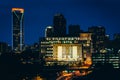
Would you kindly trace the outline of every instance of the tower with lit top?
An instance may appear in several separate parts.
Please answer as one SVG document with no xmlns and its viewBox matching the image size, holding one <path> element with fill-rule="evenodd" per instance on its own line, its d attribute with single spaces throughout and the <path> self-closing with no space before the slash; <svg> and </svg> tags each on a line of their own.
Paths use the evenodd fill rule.
<svg viewBox="0 0 120 80">
<path fill-rule="evenodd" d="M 24 9 L 22 8 L 12 8 L 12 48 L 15 52 L 19 52 L 23 51 L 24 37 L 24 29 L 23 25 L 24 21 L 23 23 L 24 19 Z"/>
</svg>

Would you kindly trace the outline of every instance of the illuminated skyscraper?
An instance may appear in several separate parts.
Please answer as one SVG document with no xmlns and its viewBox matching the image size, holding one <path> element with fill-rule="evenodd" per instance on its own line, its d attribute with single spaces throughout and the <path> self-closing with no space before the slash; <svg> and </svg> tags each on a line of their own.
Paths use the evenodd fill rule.
<svg viewBox="0 0 120 80">
<path fill-rule="evenodd" d="M 23 50 L 24 38 L 24 32 L 23 29 L 24 31 L 23 26 L 24 12 L 24 9 L 20 8 L 12 8 L 12 48 L 14 51 L 21 52 Z"/>
<path fill-rule="evenodd" d="M 56 14 L 54 17 L 53 21 L 54 35 L 54 36 L 58 37 L 62 37 L 66 35 L 66 20 L 62 14 Z"/>
</svg>

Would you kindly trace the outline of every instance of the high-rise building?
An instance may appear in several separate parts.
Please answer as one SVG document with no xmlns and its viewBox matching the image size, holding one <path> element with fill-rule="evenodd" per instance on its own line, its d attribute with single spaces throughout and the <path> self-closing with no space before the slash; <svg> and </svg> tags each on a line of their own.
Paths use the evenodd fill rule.
<svg viewBox="0 0 120 80">
<path fill-rule="evenodd" d="M 102 26 L 91 26 L 93 27 L 89 27 L 88 30 L 88 31 L 92 33 L 93 46 L 95 54 L 97 52 L 99 52 L 103 47 L 104 49 L 104 44 L 106 39 L 107 39 L 105 32 L 105 28 Z"/>
<path fill-rule="evenodd" d="M 47 28 L 45 30 L 45 37 L 52 37 L 53 35 L 53 27 L 51 26 L 47 26 Z"/>
<path fill-rule="evenodd" d="M 66 20 L 62 14 L 56 14 L 54 17 L 53 21 L 54 35 L 54 36 L 59 37 L 65 36 L 66 34 Z"/>
<path fill-rule="evenodd" d="M 69 25 L 68 29 L 69 35 L 70 36 L 79 36 L 79 35 L 82 31 L 81 29 L 80 31 L 80 26 L 78 25 Z"/>
<path fill-rule="evenodd" d="M 23 30 L 24 26 L 23 28 L 24 13 L 24 9 L 22 8 L 12 8 L 12 48 L 14 51 L 21 52 L 23 50 L 24 38 L 24 28 Z"/>
</svg>

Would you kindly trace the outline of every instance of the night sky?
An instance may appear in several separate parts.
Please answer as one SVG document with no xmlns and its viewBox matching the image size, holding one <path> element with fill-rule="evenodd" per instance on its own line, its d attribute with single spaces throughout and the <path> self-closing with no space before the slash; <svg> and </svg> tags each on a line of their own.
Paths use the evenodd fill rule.
<svg viewBox="0 0 120 80">
<path fill-rule="evenodd" d="M 118 0 L 1 0 L 0 3 L 0 42 L 6 42 L 10 44 L 11 46 L 12 38 L 12 17 L 11 8 L 16 7 L 25 9 L 24 20 L 24 30 L 25 44 L 32 44 L 39 41 L 39 37 L 43 37 L 44 35 L 44 31 L 46 27 L 53 24 L 53 16 L 57 13 L 62 13 L 66 19 L 67 21 L 67 26 L 71 24 L 79 24 L 82 30 L 87 31 L 88 27 L 93 26 L 97 26 L 101 25 L 105 27 L 106 29 L 106 34 L 110 34 L 111 38 L 114 33 L 120 33 L 120 1 Z"/>
</svg>

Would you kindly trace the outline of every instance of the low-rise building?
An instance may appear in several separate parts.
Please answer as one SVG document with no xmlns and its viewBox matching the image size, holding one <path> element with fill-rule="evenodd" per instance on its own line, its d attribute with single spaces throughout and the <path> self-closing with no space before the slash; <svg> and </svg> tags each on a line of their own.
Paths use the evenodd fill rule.
<svg viewBox="0 0 120 80">
<path fill-rule="evenodd" d="M 119 63 L 120 65 L 119 60 L 120 62 L 119 53 L 111 53 L 107 52 L 105 53 L 96 53 L 92 54 L 92 60 L 93 66 L 98 63 L 103 64 L 103 65 L 107 63 L 108 63 L 112 64 L 114 68 L 119 68 L 120 67 Z"/>
<path fill-rule="evenodd" d="M 90 60 L 92 52 L 92 44 L 91 33 L 81 33 L 79 37 L 45 37 L 41 38 L 40 43 L 41 54 L 44 55 L 44 59 L 45 59 L 47 65 L 51 65 L 55 63 L 57 63 L 59 65 L 67 65 L 65 64 L 72 65 L 79 65 L 77 64 L 81 65 L 85 63 L 85 61 L 88 62 L 90 62 L 85 60 Z M 88 58 L 90 59 L 87 59 Z"/>
</svg>

